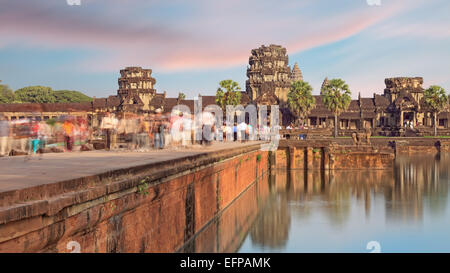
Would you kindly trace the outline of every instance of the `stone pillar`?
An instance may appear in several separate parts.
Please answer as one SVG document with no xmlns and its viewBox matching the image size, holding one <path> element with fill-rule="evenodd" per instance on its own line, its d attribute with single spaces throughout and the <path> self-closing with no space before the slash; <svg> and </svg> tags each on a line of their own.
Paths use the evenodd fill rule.
<svg viewBox="0 0 450 273">
<path fill-rule="evenodd" d="M 292 170 L 296 168 L 295 159 L 295 147 L 293 146 L 289 146 L 289 169 Z"/>
<path fill-rule="evenodd" d="M 400 127 L 403 127 L 403 111 L 400 111 Z"/>
<path fill-rule="evenodd" d="M 269 151 L 270 166 L 271 170 L 275 170 L 276 168 L 276 155 L 277 151 L 276 150 L 274 151 Z"/>
<path fill-rule="evenodd" d="M 330 157 L 330 151 L 328 147 L 324 147 L 326 148 L 323 148 L 323 164 L 322 168 L 325 170 L 329 170 L 330 164 L 329 155 Z"/>
<path fill-rule="evenodd" d="M 313 164 L 314 160 L 313 155 L 313 148 L 311 147 L 307 147 L 306 150 L 306 161 L 307 167 L 306 165 L 307 170 L 312 170 L 313 168 Z"/>
</svg>

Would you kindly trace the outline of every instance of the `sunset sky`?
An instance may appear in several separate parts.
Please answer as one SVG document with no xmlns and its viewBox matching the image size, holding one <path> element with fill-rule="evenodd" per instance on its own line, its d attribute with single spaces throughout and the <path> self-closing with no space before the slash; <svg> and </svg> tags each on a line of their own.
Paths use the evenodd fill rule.
<svg viewBox="0 0 450 273">
<path fill-rule="evenodd" d="M 91 96 L 103 97 L 116 94 L 119 70 L 127 66 L 140 66 L 152 69 L 157 82 L 155 87 L 159 93 L 165 91 L 172 97 L 183 91 L 189 99 L 197 94 L 214 95 L 220 80 L 231 78 L 236 81 L 245 89 L 246 71 L 250 50 L 261 45 L 278 44 L 287 48 L 291 67 L 297 61 L 306 81 L 310 82 L 318 95 L 323 78 L 342 78 L 348 83 L 355 98 L 360 91 L 363 96 L 371 96 L 374 92 L 383 93 L 385 77 L 408 76 L 423 76 L 425 87 L 436 83 L 450 92 L 450 0 L 381 0 L 381 6 L 369 6 L 366 0 L 298 0 L 294 1 L 236 0 L 81 0 L 81 6 L 69 6 L 65 0 L 0 0 L 0 80 L 14 89 L 30 85 L 43 85 L 58 89 L 79 90 Z"/>
</svg>

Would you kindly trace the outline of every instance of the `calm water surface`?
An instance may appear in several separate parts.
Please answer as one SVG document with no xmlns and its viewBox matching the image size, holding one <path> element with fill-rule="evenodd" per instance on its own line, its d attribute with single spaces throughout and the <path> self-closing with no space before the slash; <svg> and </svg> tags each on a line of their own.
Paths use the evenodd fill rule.
<svg viewBox="0 0 450 273">
<path fill-rule="evenodd" d="M 254 185 L 225 211 L 222 216 L 196 238 L 195 246 L 191 245 L 190 252 L 358 252 L 371 252 L 366 245 L 373 240 L 378 242 L 382 252 L 450 252 L 450 212 L 449 183 L 450 155 L 444 154 L 439 156 L 426 155 L 397 158 L 394 170 L 314 172 L 306 173 L 302 171 L 279 171 Z"/>
</svg>

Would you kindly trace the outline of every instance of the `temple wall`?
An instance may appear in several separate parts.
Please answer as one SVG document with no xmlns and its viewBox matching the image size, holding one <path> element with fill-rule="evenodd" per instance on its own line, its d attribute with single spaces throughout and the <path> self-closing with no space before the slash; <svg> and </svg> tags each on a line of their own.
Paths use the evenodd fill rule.
<svg viewBox="0 0 450 273">
<path fill-rule="evenodd" d="M 80 244 L 81 252 L 172 252 L 178 250 L 198 232 L 209 223 L 241 194 L 268 170 L 268 153 L 255 147 L 199 159 L 192 159 L 171 164 L 170 169 L 158 171 L 140 168 L 140 174 L 131 176 L 128 173 L 116 178 L 114 175 L 103 177 L 96 184 L 88 179 L 83 182 L 84 186 L 71 182 L 71 187 L 78 186 L 76 190 L 58 193 L 58 189 L 69 187 L 48 185 L 37 191 L 29 190 L 25 192 L 0 197 L 0 252 L 71 252 L 67 248 L 68 242 L 75 241 Z M 240 210 L 239 206 L 233 208 L 234 212 L 228 217 L 230 221 L 237 217 L 242 220 L 242 228 L 249 224 L 244 219 L 255 217 L 256 210 Z M 229 242 L 234 235 L 231 231 L 228 240 L 224 229 L 220 224 L 216 227 L 224 232 L 223 243 L 220 251 L 232 249 L 236 242 Z M 244 206 L 255 207 L 256 203 L 243 200 Z M 19 201 L 19 196 L 26 196 L 28 201 Z M 43 201 L 38 197 L 48 195 Z"/>
<path fill-rule="evenodd" d="M 383 169 L 392 168 L 395 156 L 393 152 L 386 149 L 381 151 L 378 148 L 369 146 L 362 147 L 348 146 L 329 147 L 321 145 L 316 146 L 312 145 L 304 147 L 294 147 L 296 146 L 280 147 L 275 153 L 274 158 L 276 168 L 292 170 L 296 169 L 317 170 L 332 170 L 369 169 Z"/>
</svg>

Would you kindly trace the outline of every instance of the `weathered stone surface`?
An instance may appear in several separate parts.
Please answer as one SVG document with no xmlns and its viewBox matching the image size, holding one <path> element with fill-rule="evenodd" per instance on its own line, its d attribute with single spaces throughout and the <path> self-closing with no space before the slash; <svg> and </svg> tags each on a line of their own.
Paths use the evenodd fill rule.
<svg viewBox="0 0 450 273">
<path fill-rule="evenodd" d="M 276 157 L 277 163 L 276 168 L 283 169 L 299 169 L 316 170 L 361 169 L 381 169 L 392 168 L 395 156 L 394 151 L 390 148 L 381 148 L 377 146 L 371 146 L 366 144 L 358 146 L 352 146 L 332 145 L 332 143 L 326 144 L 322 142 L 312 142 L 305 146 L 280 146 L 276 153 Z"/>
<path fill-rule="evenodd" d="M 80 243 L 82 252 L 171 252 L 178 249 L 222 210 L 228 206 L 233 200 L 268 169 L 268 153 L 259 151 L 256 146 L 210 155 L 200 155 L 183 161 L 181 165 L 169 164 L 167 169 L 156 166 L 160 171 L 156 173 L 144 166 L 137 167 L 140 173 L 127 178 L 127 173 L 118 176 L 113 172 L 101 176 L 98 184 L 88 180 L 78 186 L 74 186 L 72 191 L 48 193 L 46 200 L 6 205 L 0 209 L 0 252 L 67 252 L 66 246 L 69 241 L 76 241 Z"/>
<path fill-rule="evenodd" d="M 263 46 L 257 49 L 253 49 L 249 58 L 249 67 L 247 71 L 248 80 L 246 82 L 246 91 L 251 99 L 256 101 L 259 97 L 265 93 L 272 93 L 283 103 L 287 101 L 287 95 L 290 89 L 291 79 L 291 71 L 288 65 L 288 57 L 286 53 L 286 49 L 278 45 Z"/>
</svg>

